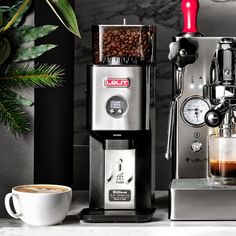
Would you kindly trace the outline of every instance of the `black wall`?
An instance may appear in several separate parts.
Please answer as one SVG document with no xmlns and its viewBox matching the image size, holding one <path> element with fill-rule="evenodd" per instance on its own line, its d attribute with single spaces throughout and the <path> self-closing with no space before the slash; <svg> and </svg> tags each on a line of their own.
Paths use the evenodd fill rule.
<svg viewBox="0 0 236 236">
<path fill-rule="evenodd" d="M 44 54 L 37 62 L 41 62 L 51 64 L 60 64 L 65 71 L 63 87 L 55 88 L 35 89 L 35 114 L 34 165 L 34 177 L 35 183 L 52 183 L 72 185 L 73 179 L 73 127 L 74 75 L 74 46 L 73 48 L 74 38 L 72 34 L 65 30 L 45 1 L 36 1 L 35 2 L 35 25 L 38 26 L 48 24 L 61 25 L 56 31 L 42 39 L 38 40 L 37 44 L 44 43 L 51 43 L 59 45 L 57 48 Z"/>
</svg>

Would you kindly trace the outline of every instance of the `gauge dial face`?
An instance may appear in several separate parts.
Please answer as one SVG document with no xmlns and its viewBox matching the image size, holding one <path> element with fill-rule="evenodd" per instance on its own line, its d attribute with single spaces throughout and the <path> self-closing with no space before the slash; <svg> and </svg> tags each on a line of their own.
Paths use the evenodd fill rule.
<svg viewBox="0 0 236 236">
<path fill-rule="evenodd" d="M 182 112 L 182 116 L 185 122 L 186 122 L 190 125 L 195 126 L 201 126 L 205 124 L 205 120 L 204 120 L 206 112 L 210 109 L 210 108 L 207 102 L 201 98 L 199 97 L 193 97 L 189 99 L 188 99 L 183 103 Z"/>
</svg>

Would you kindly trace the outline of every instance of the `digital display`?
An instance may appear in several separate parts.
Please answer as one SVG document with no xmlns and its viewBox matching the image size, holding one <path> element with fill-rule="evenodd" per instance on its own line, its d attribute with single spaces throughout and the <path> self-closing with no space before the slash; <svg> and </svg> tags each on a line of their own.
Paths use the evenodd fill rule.
<svg viewBox="0 0 236 236">
<path fill-rule="evenodd" d="M 110 101 L 110 108 L 115 109 L 124 109 L 125 107 L 124 101 L 117 101 L 114 100 Z"/>
</svg>

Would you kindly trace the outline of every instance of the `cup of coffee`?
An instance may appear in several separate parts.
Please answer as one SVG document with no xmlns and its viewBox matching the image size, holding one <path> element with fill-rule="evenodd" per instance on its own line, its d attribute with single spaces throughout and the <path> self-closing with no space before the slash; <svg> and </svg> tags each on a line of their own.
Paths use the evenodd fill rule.
<svg viewBox="0 0 236 236">
<path fill-rule="evenodd" d="M 210 135 L 208 139 L 208 146 L 209 168 L 209 172 L 212 183 L 216 184 L 235 185 L 236 185 L 236 136 L 226 137 L 220 137 L 217 135 Z"/>
<path fill-rule="evenodd" d="M 31 225 L 41 226 L 52 225 L 57 224 L 63 221 L 67 214 L 70 208 L 72 196 L 72 191 L 70 187 L 60 185 L 42 184 L 35 184 L 31 185 L 25 185 L 17 186 L 13 188 L 11 193 L 8 193 L 5 197 L 5 206 L 8 214 L 14 218 L 19 218 L 24 222 Z M 11 198 L 13 202 L 14 212 L 11 206 L 10 202 Z"/>
</svg>

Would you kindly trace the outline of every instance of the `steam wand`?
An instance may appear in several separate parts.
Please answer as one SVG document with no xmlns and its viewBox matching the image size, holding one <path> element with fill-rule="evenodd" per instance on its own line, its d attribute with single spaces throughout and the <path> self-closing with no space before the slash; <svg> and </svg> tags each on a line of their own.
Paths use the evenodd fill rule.
<svg viewBox="0 0 236 236">
<path fill-rule="evenodd" d="M 176 94 L 172 101 L 170 105 L 169 119 L 168 128 L 168 134 L 167 147 L 165 155 L 165 157 L 168 161 L 172 156 L 172 151 L 173 133 L 175 121 L 176 102 L 178 97 L 182 94 L 184 77 L 184 71 L 186 66 L 190 64 L 194 63 L 197 57 L 197 46 L 190 39 L 182 38 L 180 40 L 176 42 L 172 42 L 169 47 L 170 51 L 168 56 L 169 60 L 173 62 L 175 64 L 176 68 L 176 74 L 175 78 L 176 80 Z"/>
</svg>

